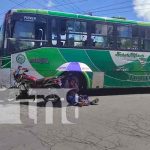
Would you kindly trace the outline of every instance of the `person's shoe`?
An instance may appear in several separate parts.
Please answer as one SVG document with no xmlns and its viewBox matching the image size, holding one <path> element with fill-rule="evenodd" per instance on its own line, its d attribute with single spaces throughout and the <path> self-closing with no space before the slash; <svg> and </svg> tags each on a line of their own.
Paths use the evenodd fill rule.
<svg viewBox="0 0 150 150">
<path fill-rule="evenodd" d="M 93 100 L 89 103 L 92 105 L 96 105 L 99 101 L 99 99 L 97 98 Z"/>
</svg>

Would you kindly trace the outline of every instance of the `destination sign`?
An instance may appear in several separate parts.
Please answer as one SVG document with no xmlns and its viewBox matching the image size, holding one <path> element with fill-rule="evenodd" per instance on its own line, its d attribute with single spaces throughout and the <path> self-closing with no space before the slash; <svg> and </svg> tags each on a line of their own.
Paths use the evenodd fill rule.
<svg viewBox="0 0 150 150">
<path fill-rule="evenodd" d="M 29 21 L 34 22 L 36 19 L 36 17 L 30 16 L 24 16 L 24 21 Z"/>
</svg>

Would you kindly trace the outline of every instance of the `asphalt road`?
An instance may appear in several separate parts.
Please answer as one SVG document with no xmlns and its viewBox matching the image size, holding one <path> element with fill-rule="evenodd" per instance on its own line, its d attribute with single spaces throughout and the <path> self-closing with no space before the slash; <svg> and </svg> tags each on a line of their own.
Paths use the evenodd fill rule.
<svg viewBox="0 0 150 150">
<path fill-rule="evenodd" d="M 90 150 L 150 150 L 150 95 L 136 95 L 114 96 L 103 96 L 99 97 L 100 101 L 98 105 L 79 108 L 79 113 L 77 108 L 73 107 L 65 107 L 66 105 L 62 107 L 67 109 L 66 116 L 67 120 L 62 120 L 62 113 L 65 109 L 60 108 L 56 107 L 53 110 L 53 124 L 51 118 L 51 109 L 46 112 L 45 108 L 43 103 L 39 101 L 35 102 L 30 101 L 29 103 L 23 102 L 19 105 L 20 102 L 3 102 L 1 93 L 0 98 L 0 111 L 1 109 L 0 118 L 0 149 L 3 150 L 85 150 L 83 149 Z M 18 120 L 18 114 L 20 114 L 20 120 Z M 46 121 L 46 116 L 50 120 Z M 52 108 L 51 106 L 47 106 L 48 108 Z M 13 107 L 15 109 L 12 111 Z"/>
</svg>

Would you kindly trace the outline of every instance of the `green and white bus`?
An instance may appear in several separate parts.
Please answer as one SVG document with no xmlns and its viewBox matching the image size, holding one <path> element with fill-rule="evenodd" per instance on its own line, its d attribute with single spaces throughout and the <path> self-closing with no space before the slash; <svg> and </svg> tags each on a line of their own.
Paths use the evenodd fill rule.
<svg viewBox="0 0 150 150">
<path fill-rule="evenodd" d="M 69 13 L 35 9 L 12 9 L 6 14 L 3 25 L 1 26 L 0 39 L 0 86 L 11 86 L 13 82 L 12 72 L 19 66 L 29 68 L 31 74 L 37 78 L 58 76 L 62 74 L 68 75 L 71 72 L 61 72 L 57 71 L 58 67 L 67 62 L 81 62 L 87 65 L 93 72 L 74 72 L 72 73 L 76 78 L 80 87 L 85 88 L 117 88 L 140 87 L 150 87 L 150 23 L 122 19 L 101 17 Z"/>
</svg>

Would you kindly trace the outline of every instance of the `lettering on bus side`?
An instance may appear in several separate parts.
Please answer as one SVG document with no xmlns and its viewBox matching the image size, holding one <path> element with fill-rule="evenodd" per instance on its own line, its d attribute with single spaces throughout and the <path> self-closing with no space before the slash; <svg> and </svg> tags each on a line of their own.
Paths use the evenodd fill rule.
<svg viewBox="0 0 150 150">
<path fill-rule="evenodd" d="M 150 81 L 150 76 L 146 75 L 148 76 L 141 76 L 143 75 L 139 76 L 135 75 L 130 75 L 129 78 L 131 81 L 141 81 L 145 82 Z"/>
<path fill-rule="evenodd" d="M 143 54 L 133 53 L 129 53 L 117 52 L 116 55 L 117 57 L 130 58 L 144 58 L 144 55 Z"/>
<path fill-rule="evenodd" d="M 39 58 L 41 59 L 37 58 L 32 59 L 28 60 L 31 62 L 29 63 L 35 63 L 44 64 L 48 64 L 49 63 L 48 59 L 44 58 Z"/>
</svg>

